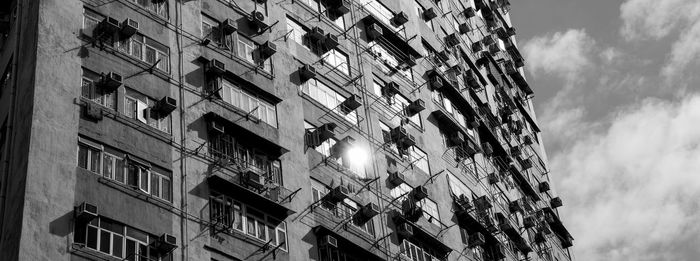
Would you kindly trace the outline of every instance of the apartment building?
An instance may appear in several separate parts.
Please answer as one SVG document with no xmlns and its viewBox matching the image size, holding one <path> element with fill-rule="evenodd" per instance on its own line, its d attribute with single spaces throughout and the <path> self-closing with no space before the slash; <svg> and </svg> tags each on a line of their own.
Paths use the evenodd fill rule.
<svg viewBox="0 0 700 261">
<path fill-rule="evenodd" d="M 558 216 L 562 201 L 554 191 L 531 99 L 534 93 L 523 74 L 524 60 L 517 48 L 508 0 L 68 0 L 12 1 L 0 3 L 0 251 L 3 260 L 409 260 L 571 260 L 572 237 Z"/>
</svg>

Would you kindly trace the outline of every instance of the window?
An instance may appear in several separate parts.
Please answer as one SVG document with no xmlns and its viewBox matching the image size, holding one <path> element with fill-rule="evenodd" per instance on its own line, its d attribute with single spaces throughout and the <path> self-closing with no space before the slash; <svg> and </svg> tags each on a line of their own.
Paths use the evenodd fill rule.
<svg viewBox="0 0 700 261">
<path fill-rule="evenodd" d="M 382 62 L 388 71 L 384 73 L 390 73 L 396 71 L 401 75 L 405 76 L 409 81 L 413 81 L 412 72 L 410 68 L 402 69 L 398 69 L 399 65 L 400 65 L 399 60 L 395 54 L 391 52 L 386 48 L 382 45 L 375 41 L 370 43 L 369 44 L 369 50 L 378 60 L 376 61 Z"/>
<path fill-rule="evenodd" d="M 323 60 L 329 64 L 332 67 L 347 75 L 350 75 L 349 67 L 349 63 L 348 56 L 344 53 L 336 49 L 334 49 L 327 52 L 323 55 Z"/>
<path fill-rule="evenodd" d="M 403 25 L 399 27 L 395 27 L 391 21 L 394 17 L 394 13 L 392 12 L 385 6 L 380 2 L 376 0 L 360 0 L 359 2 L 361 6 L 369 12 L 375 17 L 379 20 L 383 22 L 386 26 L 395 32 L 404 37 L 405 37 L 405 30 L 403 30 Z"/>
<path fill-rule="evenodd" d="M 286 223 L 276 219 L 262 212 L 244 204 L 228 196 L 217 194 L 215 191 L 210 198 L 210 216 L 212 223 L 218 226 L 223 226 L 225 232 L 230 233 L 239 232 L 265 243 L 271 241 L 273 245 L 279 245 L 282 250 L 288 251 Z"/>
<path fill-rule="evenodd" d="M 390 119 L 392 119 L 392 124 L 396 125 L 400 125 L 401 118 L 397 117 L 393 117 L 397 114 L 407 116 L 405 108 L 411 103 L 406 97 L 399 93 L 386 100 L 392 110 L 391 112 L 387 112 Z M 373 86 L 374 94 L 378 96 L 383 96 L 382 90 L 386 84 L 378 80 L 374 79 Z M 420 128 L 422 127 L 422 121 L 421 123 L 420 113 L 408 118 L 408 119 L 415 124 Z"/>
<path fill-rule="evenodd" d="M 104 18 L 103 16 L 93 11 L 88 9 L 84 9 L 83 18 L 83 20 L 82 33 L 89 36 L 92 36 L 93 31 L 97 26 Z"/>
<path fill-rule="evenodd" d="M 304 40 L 305 35 L 309 32 L 304 28 L 304 27 L 297 22 L 287 17 L 286 21 L 287 29 L 289 34 L 287 37 L 292 40 L 298 43 L 298 44 L 306 47 Z"/>
<path fill-rule="evenodd" d="M 148 164 L 132 158 L 127 160 L 125 154 L 117 151 L 89 141 L 85 139 L 79 138 L 77 155 L 78 159 L 78 167 L 88 170 L 97 174 L 101 174 L 104 178 L 112 180 L 118 183 L 128 185 L 138 189 L 157 198 L 170 202 L 172 201 L 172 174 L 161 171 L 156 171 Z"/>
<path fill-rule="evenodd" d="M 428 161 L 427 154 L 416 146 L 412 146 L 410 149 L 410 153 L 411 161 L 414 165 L 427 174 L 430 174 Z"/>
<path fill-rule="evenodd" d="M 345 199 L 341 202 L 339 202 L 335 205 L 325 201 L 321 202 L 321 207 L 331 212 L 335 216 L 343 220 L 350 219 L 349 225 L 350 224 L 371 236 L 371 237 L 375 237 L 375 230 L 373 220 L 364 221 L 353 217 L 361 207 L 358 203 L 350 199 Z M 319 202 L 330 190 L 324 185 L 312 179 L 312 198 L 315 202 Z"/>
<path fill-rule="evenodd" d="M 344 18 L 343 16 L 338 17 L 327 9 L 325 1 L 313 0 L 301 0 L 301 2 L 310 7 L 313 11 L 318 12 L 319 12 L 334 23 L 334 24 L 342 29 L 345 29 L 345 25 Z"/>
<path fill-rule="evenodd" d="M 221 24 L 214 19 L 202 13 L 202 38 L 206 38 L 210 40 L 219 47 L 224 49 L 231 50 L 232 42 L 232 37 L 229 35 L 224 35 L 219 26 Z"/>
<path fill-rule="evenodd" d="M 265 175 L 267 180 L 275 184 L 282 185 L 282 174 L 280 161 L 268 155 L 262 151 L 257 149 L 255 145 L 250 141 L 242 141 L 238 139 L 233 135 L 228 133 L 210 136 L 209 144 L 210 154 L 214 157 L 237 164 L 242 168 L 249 167 L 255 167 Z"/>
<path fill-rule="evenodd" d="M 166 46 L 140 34 L 136 34 L 129 38 L 115 42 L 115 48 L 121 52 L 146 63 L 150 65 L 157 64 L 155 68 L 167 73 L 170 69 L 169 50 Z"/>
<path fill-rule="evenodd" d="M 271 71 L 271 58 L 263 60 L 259 58 L 255 50 L 258 48 L 258 44 L 251 40 L 239 34 L 237 38 L 237 55 L 241 58 L 249 62 L 258 66 L 261 66 L 264 71 L 269 72 Z"/>
<path fill-rule="evenodd" d="M 386 148 L 390 151 L 396 154 L 400 154 L 397 146 L 395 142 L 391 139 L 391 135 L 390 134 L 391 128 L 387 125 L 382 122 L 379 122 L 380 127 L 382 131 L 382 135 L 384 144 L 388 144 L 388 145 L 384 147 Z"/>
<path fill-rule="evenodd" d="M 426 198 L 422 200 L 417 202 L 417 205 L 421 207 L 423 211 L 423 217 L 431 223 L 432 223 L 438 226 L 441 226 L 438 210 L 437 204 L 432 200 L 428 198 Z"/>
<path fill-rule="evenodd" d="M 78 166 L 82 168 L 96 173 L 100 173 L 101 163 L 101 158 L 100 154 L 102 149 L 102 147 L 98 145 L 90 143 L 82 143 L 82 142 L 78 144 Z"/>
<path fill-rule="evenodd" d="M 116 108 L 116 100 L 117 96 L 115 92 L 109 92 L 105 89 L 97 86 L 96 82 L 100 80 L 100 75 L 90 71 L 83 69 L 83 75 L 81 79 L 81 96 L 85 98 L 110 109 L 115 110 Z"/>
<path fill-rule="evenodd" d="M 358 125 L 357 115 L 356 110 L 346 114 L 342 111 L 339 106 L 346 98 L 341 95 L 327 86 L 323 83 L 315 79 L 310 79 L 301 85 L 302 92 L 320 103 L 327 108 L 333 111 L 337 114 L 344 117 L 348 121 L 354 125 Z"/>
<path fill-rule="evenodd" d="M 156 100 L 151 99 L 127 87 L 125 93 L 123 115 L 129 118 L 137 120 L 163 132 L 170 134 L 171 132 L 171 115 L 160 115 L 150 109 L 156 104 Z"/>
<path fill-rule="evenodd" d="M 417 14 L 426 24 L 431 30 L 434 30 L 434 26 L 433 25 L 432 20 L 425 20 L 424 17 L 425 8 L 419 3 L 415 1 L 417 9 Z"/>
<path fill-rule="evenodd" d="M 351 172 L 361 178 L 366 178 L 366 174 L 364 166 L 361 164 L 353 164 L 354 161 L 348 159 L 347 155 L 343 155 L 337 159 L 336 158 L 336 162 L 340 165 L 346 168 Z M 337 140 L 332 138 L 324 142 L 320 145 L 314 148 L 318 152 L 327 157 L 331 156 L 331 148 L 336 144 Z M 316 127 L 305 121 L 304 123 L 305 129 L 315 129 Z"/>
<path fill-rule="evenodd" d="M 409 241 L 404 239 L 400 247 L 400 253 L 411 261 L 440 261 L 432 255 L 431 255 L 427 249 L 424 249 Z"/>
<path fill-rule="evenodd" d="M 223 80 L 222 96 L 222 100 L 242 110 L 243 112 L 248 113 L 273 127 L 277 128 L 277 123 L 276 106 L 271 103 L 261 99 L 250 93 L 242 89 L 236 84 L 227 80 Z"/>
<path fill-rule="evenodd" d="M 168 18 L 168 7 L 167 2 L 169 1 L 163 1 L 143 0 L 129 0 L 133 2 L 134 2 L 143 8 L 163 18 Z"/>
<path fill-rule="evenodd" d="M 85 244 L 87 248 L 124 260 L 135 261 L 171 261 L 173 256 L 169 253 L 164 255 L 153 248 L 153 242 L 157 240 L 157 237 L 142 231 L 108 219 L 107 218 L 99 217 L 86 224 L 79 224 L 76 226 L 75 235 L 76 242 Z"/>
</svg>

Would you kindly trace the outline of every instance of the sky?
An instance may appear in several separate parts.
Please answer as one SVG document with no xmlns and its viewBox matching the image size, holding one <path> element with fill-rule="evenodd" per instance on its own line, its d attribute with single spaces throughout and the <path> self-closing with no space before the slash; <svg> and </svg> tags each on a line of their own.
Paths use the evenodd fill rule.
<svg viewBox="0 0 700 261">
<path fill-rule="evenodd" d="M 511 17 L 516 28 L 518 45 L 526 60 L 526 76 L 535 93 L 534 102 L 548 157 L 556 194 L 563 199 L 564 207 L 559 209 L 565 224 L 575 239 L 573 250 L 576 261 L 662 260 L 697 261 L 700 257 L 700 0 L 512 0 Z"/>
</svg>

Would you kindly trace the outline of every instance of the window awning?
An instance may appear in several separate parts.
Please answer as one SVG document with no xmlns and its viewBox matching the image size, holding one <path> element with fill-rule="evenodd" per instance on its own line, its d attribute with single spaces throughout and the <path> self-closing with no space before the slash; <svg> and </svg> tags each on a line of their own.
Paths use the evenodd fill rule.
<svg viewBox="0 0 700 261">
<path fill-rule="evenodd" d="M 338 249 L 342 249 L 347 253 L 354 253 L 359 260 L 384 261 L 385 259 L 381 257 L 381 253 L 378 248 L 371 243 L 360 239 L 354 240 L 348 239 L 353 235 L 345 230 L 340 230 L 336 231 L 323 225 L 318 225 L 311 229 L 316 236 L 316 237 L 320 238 L 327 235 L 333 236 L 338 242 Z"/>
<path fill-rule="evenodd" d="M 229 196 L 254 207 L 276 218 L 283 220 L 290 215 L 295 213 L 289 205 L 291 199 L 287 198 L 290 194 L 289 190 L 281 186 L 266 188 L 263 192 L 254 191 L 242 185 L 240 173 L 225 174 L 230 170 L 223 168 L 209 175 L 207 181 L 210 189 Z"/>
<path fill-rule="evenodd" d="M 395 225 L 403 224 L 405 223 L 410 224 L 413 228 L 413 237 L 417 240 L 427 245 L 434 250 L 438 252 L 440 257 L 446 257 L 451 253 L 452 249 L 443 242 L 442 237 L 435 235 L 424 228 L 408 220 L 396 210 L 393 217 Z"/>
<path fill-rule="evenodd" d="M 241 140 L 247 141 L 247 143 L 255 145 L 255 148 L 265 152 L 272 157 L 277 158 L 286 153 L 290 151 L 289 150 L 281 146 L 275 141 L 270 140 L 259 135 L 215 112 L 209 112 L 204 115 L 204 119 L 208 122 L 213 121 L 224 125 L 227 133 L 235 133 L 235 137 Z"/>
</svg>

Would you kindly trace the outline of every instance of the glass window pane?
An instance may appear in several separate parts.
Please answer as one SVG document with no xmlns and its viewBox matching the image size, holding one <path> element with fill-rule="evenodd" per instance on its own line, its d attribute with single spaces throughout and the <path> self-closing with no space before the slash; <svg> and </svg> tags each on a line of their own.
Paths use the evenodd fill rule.
<svg viewBox="0 0 700 261">
<path fill-rule="evenodd" d="M 95 150 L 90 150 L 90 154 L 91 163 L 90 170 L 96 173 L 99 173 L 100 163 L 101 158 L 100 153 L 99 151 Z"/>
<path fill-rule="evenodd" d="M 98 229 L 96 227 L 88 226 L 87 233 L 87 247 L 94 249 L 97 249 L 97 241 L 98 241 L 97 237 L 98 233 Z"/>
<path fill-rule="evenodd" d="M 151 176 L 151 195 L 155 196 L 156 197 L 161 197 L 160 192 L 160 182 L 159 175 L 153 174 Z"/>
<path fill-rule="evenodd" d="M 115 234 L 113 234 L 113 238 L 112 255 L 113 255 L 117 257 L 122 258 L 123 246 L 123 237 L 119 235 Z"/>
<path fill-rule="evenodd" d="M 171 183 L 169 178 L 163 178 L 162 182 L 162 195 L 163 199 L 168 200 L 166 201 L 171 201 Z"/>
<path fill-rule="evenodd" d="M 104 253 L 110 254 L 111 242 L 111 233 L 110 233 L 106 231 L 101 231 L 100 240 L 100 248 L 99 250 Z"/>
<path fill-rule="evenodd" d="M 144 191 L 144 192 L 148 192 L 149 190 L 149 175 L 148 171 L 141 169 L 140 172 L 140 189 Z"/>
<path fill-rule="evenodd" d="M 87 163 L 88 157 L 87 148 L 85 145 L 79 144 L 78 149 L 78 166 L 82 168 L 87 169 Z"/>
</svg>

